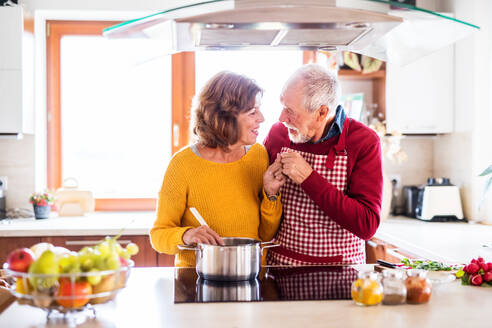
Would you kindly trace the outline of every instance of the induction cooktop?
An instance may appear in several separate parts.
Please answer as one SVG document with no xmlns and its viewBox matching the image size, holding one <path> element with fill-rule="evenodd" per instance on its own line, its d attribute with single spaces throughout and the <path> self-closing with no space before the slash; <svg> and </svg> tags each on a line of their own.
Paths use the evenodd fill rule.
<svg viewBox="0 0 492 328">
<path fill-rule="evenodd" d="M 175 268 L 174 303 L 236 302 L 283 301 L 322 300 L 335 300 L 352 299 L 350 290 L 352 282 L 356 280 L 358 271 L 349 266 L 306 266 L 302 267 L 263 267 L 258 279 L 248 281 L 232 282 L 221 282 L 200 279 L 194 268 Z"/>
</svg>

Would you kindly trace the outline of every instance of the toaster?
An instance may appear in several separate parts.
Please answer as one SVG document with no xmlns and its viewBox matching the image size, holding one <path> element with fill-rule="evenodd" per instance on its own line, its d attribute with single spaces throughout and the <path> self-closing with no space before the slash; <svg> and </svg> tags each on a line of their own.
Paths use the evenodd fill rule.
<svg viewBox="0 0 492 328">
<path fill-rule="evenodd" d="M 415 215 L 417 219 L 428 221 L 437 221 L 441 222 L 446 221 L 460 221 L 464 220 L 459 190 L 457 186 L 451 184 L 449 178 L 428 178 L 427 184 L 419 189 L 416 209 L 415 210 Z"/>
</svg>

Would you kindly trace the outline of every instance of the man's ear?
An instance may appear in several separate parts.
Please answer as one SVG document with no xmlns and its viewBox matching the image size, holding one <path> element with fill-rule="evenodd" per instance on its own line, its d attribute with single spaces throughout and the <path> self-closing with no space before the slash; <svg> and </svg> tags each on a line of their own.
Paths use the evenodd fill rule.
<svg viewBox="0 0 492 328">
<path fill-rule="evenodd" d="M 317 120 L 320 121 L 324 121 L 327 117 L 329 113 L 329 107 L 325 105 L 323 105 L 318 109 Z"/>
</svg>

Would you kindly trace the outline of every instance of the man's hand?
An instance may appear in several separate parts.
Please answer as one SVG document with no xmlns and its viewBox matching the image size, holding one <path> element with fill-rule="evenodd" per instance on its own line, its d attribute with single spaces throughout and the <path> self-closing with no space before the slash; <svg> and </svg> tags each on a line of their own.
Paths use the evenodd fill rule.
<svg viewBox="0 0 492 328">
<path fill-rule="evenodd" d="M 312 172 L 313 170 L 312 168 L 299 153 L 295 152 L 284 152 L 280 154 L 281 156 L 281 161 L 283 169 L 282 172 L 287 176 L 294 182 L 297 184 L 301 184 Z"/>
<path fill-rule="evenodd" d="M 201 243 L 213 245 L 219 245 L 223 246 L 224 243 L 221 237 L 213 230 L 207 226 L 199 226 L 201 227 L 193 228 L 188 230 L 184 233 L 182 238 L 184 243 L 188 245 L 195 243 Z"/>
<path fill-rule="evenodd" d="M 279 154 L 274 162 L 270 165 L 265 173 L 263 177 L 263 187 L 267 196 L 277 195 L 281 186 L 285 183 L 286 179 L 285 175 L 282 172 L 282 166 Z"/>
</svg>

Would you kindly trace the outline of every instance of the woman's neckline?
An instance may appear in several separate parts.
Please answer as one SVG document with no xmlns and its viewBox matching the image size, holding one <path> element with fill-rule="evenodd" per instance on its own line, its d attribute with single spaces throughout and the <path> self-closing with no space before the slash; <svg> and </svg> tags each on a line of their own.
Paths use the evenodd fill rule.
<svg viewBox="0 0 492 328">
<path fill-rule="evenodd" d="M 235 160 L 228 162 L 219 162 L 209 159 L 205 158 L 199 149 L 198 144 L 194 144 L 190 145 L 190 148 L 194 154 L 195 155 L 202 160 L 210 163 L 219 164 L 231 164 L 236 163 L 242 160 L 246 157 L 249 152 L 249 151 L 253 145 L 248 145 L 242 146 L 243 151 L 244 149 L 244 154 L 240 157 Z"/>
</svg>

